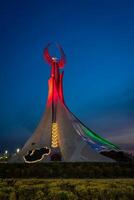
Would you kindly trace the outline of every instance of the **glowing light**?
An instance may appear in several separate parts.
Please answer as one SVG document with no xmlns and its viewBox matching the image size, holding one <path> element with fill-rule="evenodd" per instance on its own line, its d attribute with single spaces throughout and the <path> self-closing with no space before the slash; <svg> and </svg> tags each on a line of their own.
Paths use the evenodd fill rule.
<svg viewBox="0 0 134 200">
<path fill-rule="evenodd" d="M 53 99 L 54 103 L 57 103 L 58 99 L 58 95 L 56 82 L 53 77 L 51 77 L 48 82 L 48 89 L 49 87 L 48 92 L 47 106 L 50 106 L 52 102 Z"/>
<path fill-rule="evenodd" d="M 92 131 L 83 126 L 82 127 L 82 128 L 87 136 L 91 137 L 91 138 L 97 142 L 99 142 L 103 144 L 108 146 L 110 149 L 110 147 L 116 149 L 119 147 L 115 147 L 117 146 L 113 144 L 107 140 L 98 135 Z"/>
<path fill-rule="evenodd" d="M 5 154 L 8 154 L 8 150 L 5 150 Z"/>
<path fill-rule="evenodd" d="M 54 61 L 55 61 L 59 60 L 55 57 L 52 57 L 53 62 Z"/>
<path fill-rule="evenodd" d="M 48 82 L 48 95 L 47 106 L 51 105 L 52 100 L 53 88 L 53 78 L 50 78 Z"/>
<path fill-rule="evenodd" d="M 58 124 L 56 123 L 52 123 L 52 142 L 51 146 L 54 148 L 58 147 L 58 135 L 59 131 L 58 128 Z"/>
<path fill-rule="evenodd" d="M 19 153 L 20 151 L 20 149 L 18 147 L 16 150 L 16 153 Z"/>
<path fill-rule="evenodd" d="M 63 70 L 61 74 L 60 74 L 59 87 L 59 92 L 58 90 L 60 99 L 64 104 L 64 102 L 63 89 L 63 83 L 62 85 L 63 75 Z"/>
</svg>

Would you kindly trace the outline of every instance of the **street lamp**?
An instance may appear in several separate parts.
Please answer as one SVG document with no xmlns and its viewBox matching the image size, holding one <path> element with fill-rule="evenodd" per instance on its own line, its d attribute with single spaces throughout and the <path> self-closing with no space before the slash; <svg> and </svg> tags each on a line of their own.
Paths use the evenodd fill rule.
<svg viewBox="0 0 134 200">
<path fill-rule="evenodd" d="M 16 153 L 19 153 L 20 151 L 20 149 L 18 147 L 16 150 Z"/>
<path fill-rule="evenodd" d="M 9 151 L 5 150 L 5 154 L 8 154 L 8 152 Z"/>
</svg>

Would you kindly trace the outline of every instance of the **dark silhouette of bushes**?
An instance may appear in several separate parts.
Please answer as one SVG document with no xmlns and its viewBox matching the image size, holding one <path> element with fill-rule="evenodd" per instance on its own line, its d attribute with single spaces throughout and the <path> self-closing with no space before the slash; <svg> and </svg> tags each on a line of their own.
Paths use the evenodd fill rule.
<svg viewBox="0 0 134 200">
<path fill-rule="evenodd" d="M 126 163 L 69 163 L 54 162 L 50 163 L 46 163 L 26 164 L 9 164 L 1 163 L 0 166 L 0 178 L 124 178 L 134 178 L 134 162 Z"/>
</svg>

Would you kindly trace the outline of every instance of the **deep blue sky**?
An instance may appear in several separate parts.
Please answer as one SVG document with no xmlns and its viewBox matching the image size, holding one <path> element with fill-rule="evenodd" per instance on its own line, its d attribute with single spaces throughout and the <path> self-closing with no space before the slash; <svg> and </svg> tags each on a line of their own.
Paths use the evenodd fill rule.
<svg viewBox="0 0 134 200">
<path fill-rule="evenodd" d="M 72 111 L 92 129 L 114 142 L 122 146 L 127 150 L 133 151 L 134 127 L 134 1 L 104 0 L 83 0 L 75 1 L 63 0 L 59 1 L 31 0 L 5 0 L 0 2 L 0 99 L 0 152 L 7 148 L 13 150 L 17 147 L 20 147 L 33 132 L 37 125 L 44 111 L 47 95 L 47 82 L 50 72 L 50 67 L 44 62 L 42 54 L 44 48 L 49 41 L 57 41 L 62 45 L 67 57 L 67 63 L 65 67 L 64 88 L 65 100 Z"/>
</svg>

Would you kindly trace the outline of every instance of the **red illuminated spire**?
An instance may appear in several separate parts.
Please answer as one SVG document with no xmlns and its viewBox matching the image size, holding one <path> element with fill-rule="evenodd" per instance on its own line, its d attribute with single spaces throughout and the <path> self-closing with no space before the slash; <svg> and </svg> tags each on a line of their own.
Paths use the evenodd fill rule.
<svg viewBox="0 0 134 200">
<path fill-rule="evenodd" d="M 58 48 L 61 55 L 60 59 L 55 58 L 57 57 L 52 57 L 49 52 L 49 48 L 52 44 L 53 43 L 49 43 L 45 49 L 44 52 L 44 58 L 47 63 L 52 67 L 51 71 L 51 75 L 48 83 L 49 87 L 48 98 L 47 103 L 48 107 L 50 104 L 54 104 L 54 106 L 57 102 L 58 98 L 64 103 L 63 88 L 62 84 L 63 74 L 63 70 L 61 73 L 60 69 L 63 69 L 64 66 L 66 61 L 65 55 L 63 50 L 59 44 L 56 44 L 57 49 Z"/>
</svg>

